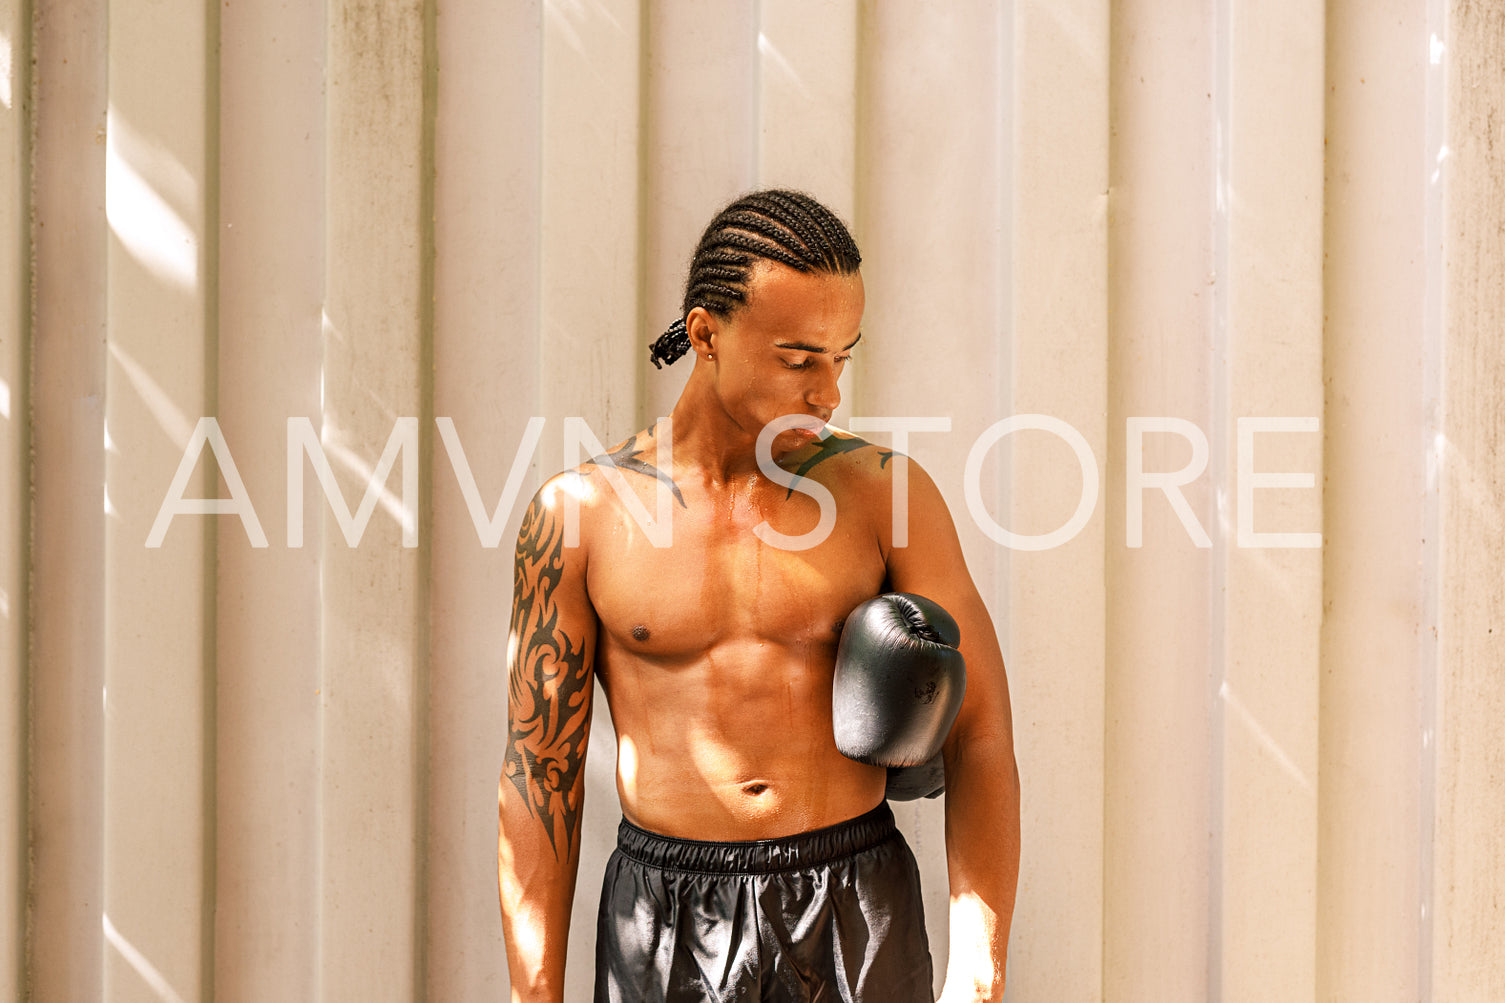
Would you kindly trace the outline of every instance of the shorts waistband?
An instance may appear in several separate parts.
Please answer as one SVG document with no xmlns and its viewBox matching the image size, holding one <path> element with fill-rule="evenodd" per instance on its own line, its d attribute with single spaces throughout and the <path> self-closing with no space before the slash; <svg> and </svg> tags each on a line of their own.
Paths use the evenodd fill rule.
<svg viewBox="0 0 1505 1003">
<path fill-rule="evenodd" d="M 864 815 L 827 827 L 776 839 L 724 842 L 695 840 L 662 835 L 640 828 L 623 818 L 619 826 L 618 849 L 628 859 L 656 868 L 726 874 L 768 873 L 818 866 L 849 857 L 879 845 L 897 833 L 894 816 L 885 800 Z"/>
</svg>

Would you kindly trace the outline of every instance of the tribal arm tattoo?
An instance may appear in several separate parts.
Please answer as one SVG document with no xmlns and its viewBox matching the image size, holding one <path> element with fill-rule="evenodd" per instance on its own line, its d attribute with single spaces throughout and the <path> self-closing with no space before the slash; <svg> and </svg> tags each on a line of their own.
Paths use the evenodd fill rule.
<svg viewBox="0 0 1505 1003">
<path fill-rule="evenodd" d="M 562 520 L 535 497 L 523 518 L 515 553 L 513 606 L 509 646 L 509 732 L 504 771 L 520 795 L 529 814 L 539 821 L 559 861 L 567 860 L 579 837 L 583 792 L 582 772 L 590 725 L 593 678 L 594 640 L 590 627 L 575 624 L 561 607 L 558 593 L 565 571 Z"/>
<path fill-rule="evenodd" d="M 640 454 L 647 453 L 648 444 L 639 445 L 639 440 L 645 437 L 652 442 L 655 432 L 651 428 L 645 432 L 636 434 L 615 451 L 585 460 L 588 465 L 611 466 L 657 479 L 662 484 L 667 485 L 681 508 L 688 508 L 679 489 L 669 474 L 641 458 Z"/>
</svg>

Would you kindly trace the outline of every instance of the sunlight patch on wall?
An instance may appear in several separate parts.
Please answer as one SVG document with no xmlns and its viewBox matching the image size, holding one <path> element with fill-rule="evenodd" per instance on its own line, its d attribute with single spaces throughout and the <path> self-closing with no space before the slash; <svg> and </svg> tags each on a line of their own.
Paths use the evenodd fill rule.
<svg viewBox="0 0 1505 1003">
<path fill-rule="evenodd" d="M 198 270 L 198 242 L 191 228 L 152 183 L 152 179 L 175 195 L 193 197 L 193 181 L 184 169 L 170 156 L 131 131 L 113 107 L 108 110 L 106 137 L 106 215 L 110 228 L 128 252 L 157 280 L 190 291 L 196 286 Z"/>
<path fill-rule="evenodd" d="M 115 342 L 110 342 L 108 348 L 110 354 L 175 448 L 180 448 L 189 440 L 194 424 L 172 399 L 165 389 L 160 386 L 143 365 L 128 354 Z"/>
<path fill-rule="evenodd" d="M 9 37 L 5 33 L 0 33 L 0 103 L 8 110 L 12 109 L 13 77 L 13 48 Z"/>
<path fill-rule="evenodd" d="M 760 54 L 765 58 L 766 64 L 779 70 L 798 91 L 800 95 L 807 98 L 811 96 L 793 65 L 788 60 L 774 45 L 765 33 L 760 32 L 758 36 L 758 46 Z"/>
<path fill-rule="evenodd" d="M 106 914 L 102 914 L 102 923 L 105 939 L 137 973 L 164 1003 L 184 1003 L 183 998 L 175 992 L 161 972 L 132 944 L 120 933 Z"/>
<path fill-rule="evenodd" d="M 1311 781 L 1269 731 L 1264 727 L 1247 707 L 1232 691 L 1226 679 L 1220 687 L 1219 694 L 1237 722 L 1241 724 L 1267 754 L 1270 760 L 1302 789 L 1309 792 L 1313 790 Z"/>
<path fill-rule="evenodd" d="M 320 438 L 326 454 L 349 473 L 354 475 L 359 483 L 376 492 L 377 506 L 407 533 L 411 534 L 417 532 L 416 513 L 407 510 L 401 497 L 386 486 L 384 481 L 378 483 L 378 469 L 338 440 L 339 431 L 327 423 Z"/>
</svg>

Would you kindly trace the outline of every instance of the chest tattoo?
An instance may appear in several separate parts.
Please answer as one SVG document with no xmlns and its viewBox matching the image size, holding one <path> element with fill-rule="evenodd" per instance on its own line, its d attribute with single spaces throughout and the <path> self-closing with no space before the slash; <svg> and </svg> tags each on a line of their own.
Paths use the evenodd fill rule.
<svg viewBox="0 0 1505 1003">
<path fill-rule="evenodd" d="M 670 475 L 642 458 L 655 438 L 652 429 L 635 435 L 615 451 L 585 460 L 588 465 L 607 466 L 653 478 L 668 487 L 681 508 L 687 508 L 682 494 Z"/>
</svg>

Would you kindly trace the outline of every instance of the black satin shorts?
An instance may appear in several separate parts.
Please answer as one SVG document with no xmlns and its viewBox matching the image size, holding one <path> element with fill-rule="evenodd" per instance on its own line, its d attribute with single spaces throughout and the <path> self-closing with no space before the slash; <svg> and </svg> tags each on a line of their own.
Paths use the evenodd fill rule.
<svg viewBox="0 0 1505 1003">
<path fill-rule="evenodd" d="M 790 1003 L 933 1003 L 932 968 L 915 861 L 885 802 L 864 815 L 834 826 L 780 839 L 724 843 L 661 837 L 622 820 L 616 849 L 607 863 L 598 918 L 595 1003 L 680 1003 L 764 1001 Z"/>
</svg>

